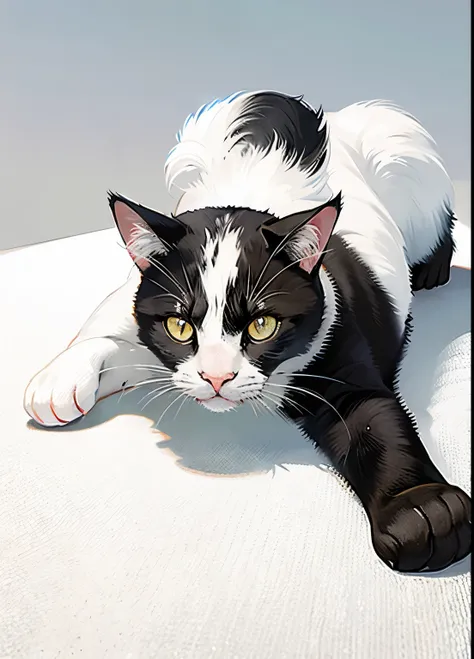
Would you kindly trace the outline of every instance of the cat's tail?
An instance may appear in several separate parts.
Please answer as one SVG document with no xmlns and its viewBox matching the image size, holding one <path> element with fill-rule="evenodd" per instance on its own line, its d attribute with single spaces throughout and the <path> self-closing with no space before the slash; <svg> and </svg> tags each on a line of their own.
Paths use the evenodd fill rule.
<svg viewBox="0 0 474 659">
<path fill-rule="evenodd" d="M 245 207 L 271 213 L 278 217 L 314 207 L 318 203 L 326 203 L 333 195 L 328 186 L 328 135 L 326 119 L 321 109 L 315 110 L 299 97 L 293 97 L 270 91 L 248 93 L 242 92 L 208 103 L 187 118 L 182 129 L 177 136 L 177 145 L 170 151 L 165 166 L 165 175 L 168 188 L 173 193 L 176 186 L 182 193 L 176 210 L 177 214 L 208 206 L 219 207 Z"/>
<path fill-rule="evenodd" d="M 413 288 L 430 288 L 447 282 L 453 249 L 453 187 L 433 139 L 415 118 L 389 102 L 375 101 L 355 104 L 326 117 L 321 109 L 315 110 L 299 97 L 291 97 L 277 92 L 264 91 L 252 93 L 240 92 L 205 105 L 187 118 L 165 165 L 166 182 L 172 193 L 176 187 L 182 192 L 175 214 L 207 207 L 244 207 L 271 213 L 278 217 L 309 209 L 326 202 L 341 191 L 344 197 L 365 198 L 368 206 L 351 219 L 352 228 L 368 231 L 366 214 L 373 206 L 371 197 L 383 206 L 382 215 L 387 214 L 386 221 L 396 227 L 371 226 L 378 232 L 398 230 L 406 261 L 411 270 Z M 339 161 L 336 153 L 341 145 L 346 157 Z M 375 217 L 376 224 L 385 220 Z"/>
<path fill-rule="evenodd" d="M 452 230 L 454 222 L 454 190 L 435 142 L 431 136 L 414 117 L 392 103 L 384 101 L 370 101 L 349 106 L 330 116 L 331 135 L 337 132 L 339 139 L 345 139 L 356 152 L 362 156 L 364 178 L 371 189 L 375 192 L 402 234 L 406 259 L 412 270 L 414 288 L 428 288 L 445 283 L 449 278 L 449 268 L 453 250 Z"/>
</svg>

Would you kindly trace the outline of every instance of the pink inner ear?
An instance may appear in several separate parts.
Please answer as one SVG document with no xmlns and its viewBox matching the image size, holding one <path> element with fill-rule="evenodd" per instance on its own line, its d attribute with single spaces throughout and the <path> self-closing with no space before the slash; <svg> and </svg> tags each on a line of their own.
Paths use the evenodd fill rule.
<svg viewBox="0 0 474 659">
<path fill-rule="evenodd" d="M 139 227 L 145 231 L 149 231 L 148 226 L 141 217 L 126 204 L 120 201 L 117 201 L 114 206 L 114 210 L 115 216 L 120 233 L 126 245 L 127 250 L 133 260 L 140 269 L 146 269 L 149 265 L 148 260 L 133 253 L 129 247 L 134 238 L 134 233 Z"/>
<path fill-rule="evenodd" d="M 313 216 L 306 226 L 312 226 L 316 228 L 319 236 L 318 246 L 318 250 L 316 254 L 309 257 L 305 258 L 300 261 L 300 267 L 304 270 L 309 273 L 313 270 L 319 259 L 322 251 L 325 249 L 331 235 L 338 216 L 337 209 L 331 206 L 327 206 Z"/>
</svg>

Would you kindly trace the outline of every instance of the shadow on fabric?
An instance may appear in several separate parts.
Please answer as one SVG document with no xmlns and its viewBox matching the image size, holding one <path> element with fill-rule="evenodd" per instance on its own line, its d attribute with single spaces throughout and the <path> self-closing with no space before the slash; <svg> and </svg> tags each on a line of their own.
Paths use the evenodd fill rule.
<svg viewBox="0 0 474 659">
<path fill-rule="evenodd" d="M 174 398 L 162 396 L 140 413 L 145 388 L 112 396 L 100 402 L 87 416 L 64 428 L 46 429 L 29 420 L 28 425 L 45 432 L 75 432 L 107 422 L 119 415 L 139 415 L 151 419 L 154 431 L 159 421 L 159 436 L 164 438 L 156 444 L 158 448 L 172 454 L 181 467 L 205 474 L 227 476 L 267 472 L 284 465 L 299 464 L 321 465 L 322 456 L 301 435 L 295 427 L 279 418 L 268 415 L 256 416 L 247 405 L 225 414 L 212 414 L 190 400 L 179 409 L 180 402 L 166 410 Z M 456 339 L 470 332 L 470 271 L 455 268 L 448 285 L 439 290 L 417 292 L 413 305 L 413 333 L 400 376 L 400 391 L 417 419 L 427 450 L 441 469 L 445 469 L 431 437 L 431 420 L 428 409 L 434 393 L 435 374 L 443 351 Z"/>
<path fill-rule="evenodd" d="M 113 396 L 100 402 L 86 417 L 64 428 L 46 429 L 29 420 L 29 426 L 46 432 L 73 433 L 108 422 L 122 415 L 142 415 L 151 421 L 150 433 L 159 450 L 169 456 L 181 468 L 207 476 L 222 477 L 240 477 L 272 472 L 278 469 L 291 470 L 291 465 L 307 465 L 322 468 L 331 463 L 302 436 L 295 427 L 279 418 L 268 415 L 256 416 L 247 405 L 225 414 L 212 414 L 190 400 L 179 409 L 180 402 L 166 409 L 174 399 L 162 397 L 140 414 L 144 392 L 143 388 Z M 449 480 L 450 470 L 440 453 L 431 433 L 432 420 L 429 413 L 430 403 L 437 393 L 435 389 L 436 373 L 443 353 L 454 341 L 470 333 L 470 271 L 455 268 L 449 285 L 440 289 L 416 293 L 413 305 L 414 329 L 400 377 L 400 392 L 415 415 L 426 447 L 435 463 Z M 422 575 L 424 578 L 453 576 L 470 571 L 470 557 L 442 573 Z M 159 432 L 156 427 L 159 421 Z"/>
</svg>

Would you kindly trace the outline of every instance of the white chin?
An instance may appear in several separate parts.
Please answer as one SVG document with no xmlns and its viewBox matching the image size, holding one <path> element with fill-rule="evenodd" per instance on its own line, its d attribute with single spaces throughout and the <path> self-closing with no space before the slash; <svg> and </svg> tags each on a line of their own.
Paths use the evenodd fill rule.
<svg viewBox="0 0 474 659">
<path fill-rule="evenodd" d="M 213 412 L 226 412 L 236 408 L 238 406 L 238 402 L 234 402 L 224 399 L 220 397 L 215 397 L 205 400 L 199 400 L 198 402 L 202 405 L 209 410 Z"/>
</svg>

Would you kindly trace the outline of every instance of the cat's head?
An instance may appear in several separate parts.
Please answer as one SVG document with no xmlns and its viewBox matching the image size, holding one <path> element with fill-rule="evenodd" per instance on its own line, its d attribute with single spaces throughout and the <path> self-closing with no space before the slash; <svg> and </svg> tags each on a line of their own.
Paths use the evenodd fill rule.
<svg viewBox="0 0 474 659">
<path fill-rule="evenodd" d="M 169 370 L 171 383 L 212 411 L 227 411 L 246 401 L 258 399 L 267 404 L 279 398 L 279 392 L 265 387 L 270 377 L 285 362 L 305 352 L 317 334 L 323 317 L 324 299 L 319 273 L 323 254 L 342 206 L 340 195 L 320 207 L 278 219 L 268 214 L 247 209 L 224 209 L 208 208 L 185 213 L 177 217 L 168 217 L 117 195 L 110 195 L 109 201 L 117 225 L 132 258 L 143 275 L 135 300 L 135 315 L 139 328 L 139 338 Z"/>
</svg>

